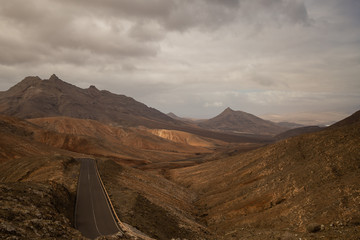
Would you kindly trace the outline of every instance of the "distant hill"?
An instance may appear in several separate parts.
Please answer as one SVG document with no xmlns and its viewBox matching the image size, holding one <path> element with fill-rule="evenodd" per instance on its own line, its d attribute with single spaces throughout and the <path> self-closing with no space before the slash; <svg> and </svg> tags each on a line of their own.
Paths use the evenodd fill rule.
<svg viewBox="0 0 360 240">
<path fill-rule="evenodd" d="M 166 115 L 172 118 L 172 119 L 179 120 L 179 121 L 192 123 L 192 120 L 185 118 L 180 117 L 175 114 L 171 112 Z"/>
<path fill-rule="evenodd" d="M 155 109 L 148 107 L 144 104 L 137 101 L 132 98 L 122 95 L 115 94 L 108 91 L 100 91 L 94 86 L 84 89 L 74 86 L 59 79 L 56 75 L 52 75 L 48 80 L 42 80 L 38 77 L 28 77 L 5 92 L 0 92 L 0 113 L 25 119 L 46 117 L 63 116 L 85 119 L 91 119 L 114 125 L 129 126 L 139 126 L 141 125 L 152 128 L 159 128 L 171 126 L 181 126 L 185 124 L 175 120 Z"/>
<path fill-rule="evenodd" d="M 270 135 L 274 135 L 278 134 L 287 130 L 288 128 L 278 126 L 278 125 L 270 121 L 264 120 L 258 117 L 248 113 L 240 111 L 235 111 L 230 108 L 226 108 L 222 113 L 215 117 L 211 119 L 202 122 L 198 124 L 201 127 L 209 129 L 240 134 L 247 134 Z"/>
<path fill-rule="evenodd" d="M 305 127 L 304 125 L 296 123 L 288 122 L 277 122 L 276 124 L 281 127 L 287 128 L 290 129 Z"/>
<path fill-rule="evenodd" d="M 195 123 L 195 125 L 199 122 L 205 121 L 203 120 L 205 119 L 190 118 L 180 117 L 175 114 L 171 112 L 166 115 L 168 116 L 176 120 L 177 120 L 188 123 L 194 125 Z"/>
</svg>

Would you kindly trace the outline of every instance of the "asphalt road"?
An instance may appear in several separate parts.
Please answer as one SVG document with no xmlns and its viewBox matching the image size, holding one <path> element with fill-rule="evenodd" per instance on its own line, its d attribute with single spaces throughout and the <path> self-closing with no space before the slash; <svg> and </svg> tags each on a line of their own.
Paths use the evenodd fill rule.
<svg viewBox="0 0 360 240">
<path fill-rule="evenodd" d="M 81 159 L 81 165 L 79 178 L 75 211 L 75 227 L 81 232 L 83 236 L 92 239 L 104 235 L 116 234 L 119 230 L 118 226 L 113 216 L 97 173 L 95 161 L 92 159 Z"/>
</svg>

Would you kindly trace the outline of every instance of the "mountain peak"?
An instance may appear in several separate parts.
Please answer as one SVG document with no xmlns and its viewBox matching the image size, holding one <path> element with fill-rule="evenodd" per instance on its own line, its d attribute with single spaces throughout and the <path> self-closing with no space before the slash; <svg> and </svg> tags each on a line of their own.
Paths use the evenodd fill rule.
<svg viewBox="0 0 360 240">
<path fill-rule="evenodd" d="M 42 81 L 40 77 L 36 76 L 27 76 L 29 77 L 25 77 L 20 83 L 26 83 L 28 85 L 33 85 L 35 83 L 40 82 Z"/>
<path fill-rule="evenodd" d="M 91 85 L 90 85 L 88 89 L 89 89 L 100 91 L 95 87 L 97 86 Z"/>
<path fill-rule="evenodd" d="M 225 113 L 231 113 L 236 112 L 234 110 L 229 107 L 228 107 L 222 112 Z"/>
<path fill-rule="evenodd" d="M 95 96 L 100 94 L 101 92 L 93 85 L 91 85 L 87 90 L 91 95 Z"/>
<path fill-rule="evenodd" d="M 57 80 L 61 80 L 54 74 L 52 74 L 49 79 L 50 80 L 54 81 Z"/>
<path fill-rule="evenodd" d="M 20 92 L 24 91 L 28 88 L 32 86 L 36 85 L 40 82 L 43 81 L 37 76 L 29 76 L 27 77 L 26 77 L 20 82 L 14 86 L 9 89 L 9 91 L 16 92 Z"/>
</svg>

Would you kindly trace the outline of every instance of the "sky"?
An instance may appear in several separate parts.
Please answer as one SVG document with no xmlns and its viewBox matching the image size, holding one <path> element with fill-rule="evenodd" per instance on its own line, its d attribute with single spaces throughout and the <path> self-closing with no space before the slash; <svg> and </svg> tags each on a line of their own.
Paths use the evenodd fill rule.
<svg viewBox="0 0 360 240">
<path fill-rule="evenodd" d="M 165 113 L 172 112 L 181 117 L 212 118 L 228 107 L 276 121 L 293 121 L 301 123 L 322 123 L 339 120 L 360 109 L 360 0 L 120 0 L 38 0 L 34 1 L 14 0 L 0 0 L 0 91 L 5 91 L 27 76 L 38 76 L 46 80 L 53 72 L 61 79 L 82 88 L 94 85 L 99 89 L 129 96 Z"/>
</svg>

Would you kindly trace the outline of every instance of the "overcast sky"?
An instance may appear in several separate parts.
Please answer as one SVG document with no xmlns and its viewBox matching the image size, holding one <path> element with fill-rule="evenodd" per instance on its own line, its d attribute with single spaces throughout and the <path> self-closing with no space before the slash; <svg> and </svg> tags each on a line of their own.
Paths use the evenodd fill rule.
<svg viewBox="0 0 360 240">
<path fill-rule="evenodd" d="M 0 90 L 6 90 L 26 76 L 33 75 L 46 79 L 53 73 L 63 80 L 83 88 L 93 85 L 112 92 L 129 96 L 165 113 L 172 112 L 183 117 L 206 118 L 215 116 L 227 107 L 278 120 L 306 121 L 310 119 L 322 122 L 337 120 L 360 109 L 360 0 L 354 0 L 75 0 L 38 0 L 34 1 L 16 0 L 0 0 Z"/>
</svg>

